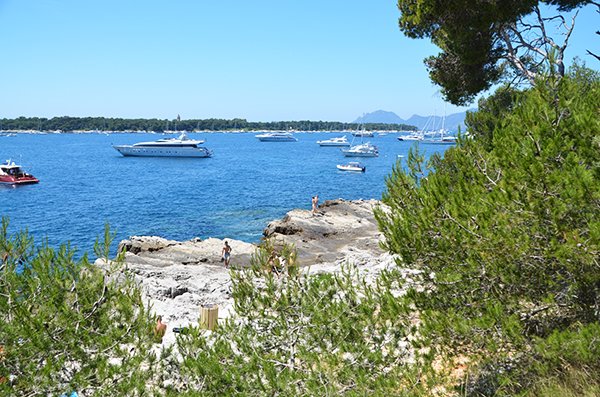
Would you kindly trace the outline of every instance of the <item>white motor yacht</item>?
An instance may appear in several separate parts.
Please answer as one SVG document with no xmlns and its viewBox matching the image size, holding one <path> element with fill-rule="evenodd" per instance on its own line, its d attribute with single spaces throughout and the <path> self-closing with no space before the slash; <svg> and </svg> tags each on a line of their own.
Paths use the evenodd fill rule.
<svg viewBox="0 0 600 397">
<path fill-rule="evenodd" d="M 342 171 L 357 172 L 364 172 L 366 171 L 366 167 L 361 164 L 362 163 L 356 162 L 348 162 L 350 163 L 337 165 L 337 169 Z"/>
<path fill-rule="evenodd" d="M 351 147 L 348 149 L 340 149 L 346 157 L 377 157 L 379 154 L 377 147 L 368 142 Z"/>
<path fill-rule="evenodd" d="M 259 140 L 265 142 L 294 142 L 298 140 L 289 132 L 270 132 L 272 133 L 267 133 L 256 135 Z"/>
<path fill-rule="evenodd" d="M 113 148 L 120 152 L 124 156 L 162 157 L 211 157 L 213 152 L 204 147 L 200 146 L 205 141 L 201 140 L 191 140 L 184 131 L 178 138 L 165 138 L 154 141 L 137 143 L 133 145 L 113 145 Z"/>
<path fill-rule="evenodd" d="M 317 143 L 321 146 L 350 146 L 350 142 L 348 142 L 346 136 L 341 136 L 343 137 L 336 137 L 326 140 L 317 141 Z"/>
<path fill-rule="evenodd" d="M 421 141 L 424 139 L 423 135 L 416 134 L 413 134 L 409 135 L 399 136 L 397 139 L 401 141 Z"/>
</svg>

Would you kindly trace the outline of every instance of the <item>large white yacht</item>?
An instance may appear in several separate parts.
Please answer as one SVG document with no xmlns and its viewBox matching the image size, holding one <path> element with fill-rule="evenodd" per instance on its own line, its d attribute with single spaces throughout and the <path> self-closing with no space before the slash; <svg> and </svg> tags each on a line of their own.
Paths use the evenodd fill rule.
<svg viewBox="0 0 600 397">
<path fill-rule="evenodd" d="M 350 142 L 348 142 L 346 137 L 345 135 L 341 137 L 336 137 L 326 140 L 322 140 L 316 142 L 321 146 L 350 146 Z"/>
<path fill-rule="evenodd" d="M 124 156 L 162 157 L 211 157 L 213 152 L 204 147 L 200 146 L 205 141 L 201 140 L 193 140 L 189 138 L 185 132 L 177 138 L 165 138 L 154 141 L 146 142 L 140 142 L 133 145 L 113 145 L 113 148 L 120 152 Z"/>
<path fill-rule="evenodd" d="M 298 140 L 289 132 L 270 132 L 272 133 L 267 133 L 256 135 L 259 140 L 265 142 L 294 142 Z"/>
<path fill-rule="evenodd" d="M 378 148 L 370 143 L 365 143 L 350 147 L 349 149 L 340 149 L 346 157 L 375 157 L 379 156 Z"/>
</svg>

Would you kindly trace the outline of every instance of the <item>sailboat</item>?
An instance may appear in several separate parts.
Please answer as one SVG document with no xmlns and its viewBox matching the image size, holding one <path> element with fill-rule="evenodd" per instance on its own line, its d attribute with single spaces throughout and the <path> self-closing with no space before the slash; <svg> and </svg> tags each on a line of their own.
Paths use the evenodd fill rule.
<svg viewBox="0 0 600 397">
<path fill-rule="evenodd" d="M 446 135 L 447 131 L 445 128 L 445 119 L 446 113 L 444 110 L 444 115 L 442 119 L 441 128 L 434 133 L 433 137 L 427 139 L 423 139 L 422 142 L 425 144 L 435 144 L 448 145 L 452 145 L 457 143 L 457 137 L 452 135 Z"/>
<path fill-rule="evenodd" d="M 425 138 L 425 132 L 427 129 L 434 116 L 430 116 L 428 120 L 426 122 L 421 130 L 417 132 L 412 134 L 399 136 L 397 139 L 401 141 L 423 141 Z"/>
</svg>

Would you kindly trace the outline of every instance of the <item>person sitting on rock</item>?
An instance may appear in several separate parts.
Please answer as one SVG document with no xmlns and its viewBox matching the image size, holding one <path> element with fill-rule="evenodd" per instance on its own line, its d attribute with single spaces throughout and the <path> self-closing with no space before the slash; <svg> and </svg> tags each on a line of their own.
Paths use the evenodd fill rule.
<svg viewBox="0 0 600 397">
<path fill-rule="evenodd" d="M 162 339 L 164 336 L 166 332 L 167 326 L 167 324 L 162 322 L 162 317 L 158 315 L 156 326 L 154 332 L 157 343 L 162 343 Z"/>
</svg>

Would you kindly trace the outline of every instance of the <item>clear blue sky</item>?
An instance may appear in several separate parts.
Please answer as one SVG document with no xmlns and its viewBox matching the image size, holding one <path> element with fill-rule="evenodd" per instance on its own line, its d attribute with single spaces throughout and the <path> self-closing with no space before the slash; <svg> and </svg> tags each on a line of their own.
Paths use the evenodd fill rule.
<svg viewBox="0 0 600 397">
<path fill-rule="evenodd" d="M 37 116 L 99 116 L 133 118 L 206 118 L 245 118 L 251 121 L 304 120 L 352 121 L 364 113 L 380 109 L 392 111 L 405 119 L 414 114 L 441 114 L 444 106 L 436 87 L 430 83 L 422 59 L 438 51 L 429 41 L 406 39 L 397 27 L 398 13 L 395 0 L 90 0 L 0 0 L 0 117 Z M 580 55 L 590 67 L 598 68 L 598 63 L 585 54 L 585 49 L 599 50 L 599 40 L 592 32 L 600 27 L 600 19 L 592 7 L 580 14 L 569 56 Z M 447 106 L 447 114 L 463 109 Z"/>
</svg>

